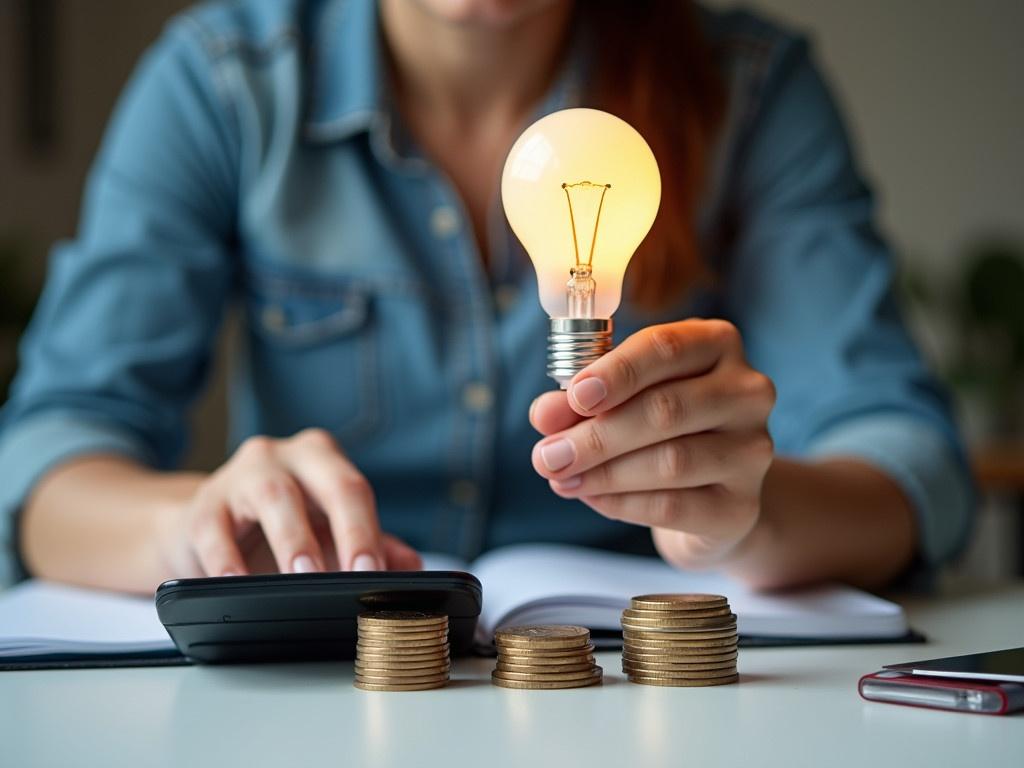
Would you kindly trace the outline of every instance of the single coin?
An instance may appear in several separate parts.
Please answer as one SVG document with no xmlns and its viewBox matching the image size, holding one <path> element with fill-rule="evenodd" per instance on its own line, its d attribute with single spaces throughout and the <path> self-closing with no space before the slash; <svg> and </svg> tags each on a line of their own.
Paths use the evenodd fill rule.
<svg viewBox="0 0 1024 768">
<path fill-rule="evenodd" d="M 380 667 L 361 665 L 357 663 L 354 668 L 356 673 L 362 677 L 419 677 L 450 673 L 451 664 L 445 664 L 409 669 L 389 667 Z"/>
<path fill-rule="evenodd" d="M 643 630 L 623 630 L 623 642 L 632 643 L 643 643 L 653 645 L 677 645 L 681 647 L 688 645 L 697 645 L 717 642 L 725 644 L 735 642 L 740 638 L 735 629 L 718 632 L 650 632 Z"/>
<path fill-rule="evenodd" d="M 439 630 L 430 630 L 402 632 L 393 632 L 389 630 L 369 629 L 360 627 L 357 633 L 359 638 L 382 639 L 392 639 L 401 641 L 427 639 L 440 638 L 447 638 L 449 633 L 447 628 Z"/>
<path fill-rule="evenodd" d="M 694 679 L 680 679 L 658 678 L 636 675 L 628 675 L 627 677 L 630 682 L 646 685 L 673 687 L 707 687 L 721 685 L 725 685 L 737 682 L 740 679 L 738 674 L 716 678 Z"/>
<path fill-rule="evenodd" d="M 360 636 L 356 642 L 367 647 L 395 648 L 397 649 L 420 648 L 437 648 L 448 647 L 449 643 L 446 637 L 419 639 L 409 639 L 395 640 L 387 638 L 376 638 Z"/>
<path fill-rule="evenodd" d="M 492 672 L 492 684 L 506 688 L 543 690 L 564 689 L 586 687 L 601 683 L 603 676 L 599 667 L 597 671 L 590 677 L 577 680 L 561 681 L 528 681 L 511 680 L 498 677 Z"/>
<path fill-rule="evenodd" d="M 712 646 L 701 645 L 673 646 L 649 645 L 639 641 L 631 641 L 623 644 L 623 652 L 640 655 L 668 655 L 685 657 L 686 656 L 703 656 L 733 654 L 738 652 L 735 642 L 726 645 Z"/>
<path fill-rule="evenodd" d="M 504 680 L 515 680 L 527 682 L 540 681 L 570 681 L 589 678 L 593 676 L 595 667 L 591 667 L 586 670 L 574 672 L 554 673 L 545 672 L 541 673 L 529 672 L 525 673 L 508 671 L 496 669 L 492 672 L 492 677 L 496 677 Z"/>
<path fill-rule="evenodd" d="M 426 666 L 435 666 L 450 663 L 450 655 L 444 655 L 425 658 L 419 657 L 374 657 L 359 653 L 354 660 L 356 665 L 362 664 L 366 666 L 390 666 L 396 669 L 404 668 L 409 669 Z"/>
<path fill-rule="evenodd" d="M 416 611 L 375 611 L 375 612 L 360 614 L 357 618 L 358 626 L 377 626 L 383 628 L 396 628 L 446 626 L 448 622 L 448 616 L 444 614 L 420 612 Z"/>
<path fill-rule="evenodd" d="M 427 635 L 435 636 L 441 634 L 446 634 L 450 631 L 448 625 L 444 624 L 436 627 L 428 627 L 420 626 L 396 628 L 375 626 L 366 626 L 360 625 L 356 633 L 377 636 L 384 636 L 406 638 L 410 636 Z"/>
<path fill-rule="evenodd" d="M 595 647 L 591 642 L 575 648 L 541 649 L 521 647 L 497 646 L 498 655 L 504 655 L 545 658 L 578 657 L 584 655 L 594 653 Z"/>
<path fill-rule="evenodd" d="M 594 667 L 593 662 L 587 662 L 575 664 L 543 665 L 519 664 L 500 661 L 496 664 L 496 669 L 503 671 L 522 673 L 535 673 L 539 674 L 554 673 L 576 672 L 590 670 Z"/>
<path fill-rule="evenodd" d="M 356 673 L 355 678 L 361 682 L 375 684 L 415 684 L 441 682 L 449 679 L 449 674 L 446 672 L 440 672 L 428 675 L 412 676 L 407 676 L 373 675 Z"/>
<path fill-rule="evenodd" d="M 734 652 L 726 654 L 696 656 L 692 655 L 681 655 L 623 652 L 622 658 L 627 661 L 643 663 L 699 664 L 709 663 L 734 662 L 738 658 L 738 654 Z"/>
<path fill-rule="evenodd" d="M 644 677 L 672 679 L 711 679 L 735 673 L 735 665 L 730 664 L 725 668 L 721 668 L 705 670 L 668 671 L 662 670 L 646 670 L 640 671 L 636 670 L 630 671 L 630 674 L 639 674 Z"/>
<path fill-rule="evenodd" d="M 721 633 L 711 633 L 699 636 L 689 636 L 678 633 L 640 633 L 648 636 L 636 637 L 637 633 L 631 632 L 623 635 L 623 643 L 654 647 L 671 647 L 680 648 L 736 644 L 739 638 L 735 631 Z"/>
<path fill-rule="evenodd" d="M 707 640 L 733 637 L 737 636 L 737 626 L 733 625 L 717 628 L 692 628 L 688 629 L 672 628 L 645 628 L 639 629 L 624 627 L 622 631 L 623 638 L 634 640 L 654 640 L 678 642 Z"/>
<path fill-rule="evenodd" d="M 496 632 L 495 641 L 498 646 L 519 647 L 542 649 L 555 649 L 570 648 L 588 645 L 590 641 L 590 632 L 587 628 L 571 625 L 534 625 L 528 626 L 505 627 Z"/>
<path fill-rule="evenodd" d="M 399 684 L 389 683 L 383 684 L 369 683 L 356 679 L 354 682 L 354 686 L 359 689 L 367 691 L 406 691 L 429 690 L 435 689 L 443 687 L 448 683 L 448 679 L 436 682 L 415 684 Z"/>
<path fill-rule="evenodd" d="M 715 663 L 733 661 L 737 659 L 738 653 L 734 651 L 729 653 L 721 654 L 687 655 L 676 655 L 665 653 L 640 653 L 624 651 L 621 657 L 625 660 L 643 663 L 699 664 L 708 663 Z"/>
<path fill-rule="evenodd" d="M 417 662 L 430 658 L 448 658 L 451 654 L 448 648 L 380 648 L 358 644 L 355 647 L 356 658 L 392 658 L 399 662 Z"/>
<path fill-rule="evenodd" d="M 735 672 L 736 666 L 736 661 L 732 660 L 721 662 L 682 665 L 653 662 L 640 662 L 622 659 L 622 672 L 634 672 L 646 674 L 665 673 L 679 673 L 678 676 L 687 677 L 690 672 L 720 671 L 717 674 L 725 674 L 719 670 L 727 669 Z"/>
<path fill-rule="evenodd" d="M 550 656 L 522 655 L 503 653 L 497 657 L 498 662 L 518 665 L 533 666 L 558 666 L 568 664 L 594 663 L 595 659 L 593 654 L 589 653 L 567 656 Z"/>
<path fill-rule="evenodd" d="M 622 614 L 621 623 L 624 628 L 643 630 L 660 629 L 720 628 L 735 625 L 735 614 L 730 613 L 724 616 L 707 618 L 643 618 L 630 616 L 626 610 Z"/>
<path fill-rule="evenodd" d="M 670 619 L 711 618 L 729 616 L 732 610 L 727 606 L 717 608 L 703 609 L 669 610 L 639 609 L 625 609 L 622 615 L 634 618 L 658 619 L 663 618 Z"/>
<path fill-rule="evenodd" d="M 729 605 L 726 597 L 719 595 L 707 594 L 665 593 L 663 594 L 651 594 L 636 596 L 631 599 L 631 607 L 638 609 L 670 609 L 680 607 L 719 607 Z"/>
</svg>

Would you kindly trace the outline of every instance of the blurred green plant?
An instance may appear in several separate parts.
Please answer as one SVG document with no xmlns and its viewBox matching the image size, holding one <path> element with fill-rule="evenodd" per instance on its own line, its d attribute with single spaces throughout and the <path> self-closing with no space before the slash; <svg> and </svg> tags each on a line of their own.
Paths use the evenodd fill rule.
<svg viewBox="0 0 1024 768">
<path fill-rule="evenodd" d="M 953 333 L 950 359 L 942 368 L 943 377 L 961 399 L 974 401 L 984 409 L 989 439 L 1024 438 L 1024 246 L 1005 240 L 984 240 L 971 245 L 964 254 L 962 269 L 943 284 L 935 285 L 918 272 L 905 272 L 901 284 L 904 298 L 933 318 L 945 317 Z"/>
</svg>

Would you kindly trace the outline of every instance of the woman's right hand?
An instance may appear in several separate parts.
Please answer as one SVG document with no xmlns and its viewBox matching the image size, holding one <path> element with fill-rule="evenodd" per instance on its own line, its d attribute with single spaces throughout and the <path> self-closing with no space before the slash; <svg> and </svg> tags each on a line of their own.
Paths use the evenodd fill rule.
<svg viewBox="0 0 1024 768">
<path fill-rule="evenodd" d="M 246 440 L 223 466 L 202 481 L 186 505 L 170 508 L 160 523 L 160 549 L 175 576 L 208 576 L 239 575 L 276 569 L 283 574 L 330 570 L 414 570 L 421 567 L 420 557 L 411 547 L 380 530 L 373 491 L 365 477 L 348 460 L 329 433 L 319 429 L 308 429 L 284 440 L 257 436 Z M 261 543 L 265 542 L 272 557 L 260 557 Z"/>
</svg>

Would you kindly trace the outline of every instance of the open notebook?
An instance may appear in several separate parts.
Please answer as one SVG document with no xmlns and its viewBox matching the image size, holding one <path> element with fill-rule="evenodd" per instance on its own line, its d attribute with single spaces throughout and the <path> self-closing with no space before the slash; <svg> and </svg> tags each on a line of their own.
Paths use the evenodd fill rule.
<svg viewBox="0 0 1024 768">
<path fill-rule="evenodd" d="M 483 609 L 478 628 L 478 642 L 488 644 L 496 627 L 512 624 L 570 623 L 590 627 L 597 646 L 618 647 L 619 616 L 633 595 L 656 592 L 707 592 L 727 595 L 737 616 L 742 645 L 897 641 L 911 639 L 904 611 L 893 603 L 849 587 L 825 586 L 783 593 L 758 594 L 720 575 L 680 572 L 655 559 L 556 545 L 521 545 L 494 550 L 469 564 L 444 555 L 425 554 L 425 568 L 440 570 L 469 570 L 483 583 Z M 0 667 L 37 658 L 41 664 L 139 663 L 167 663 L 181 660 L 157 617 L 152 600 L 31 581 L 0 593 Z"/>
</svg>

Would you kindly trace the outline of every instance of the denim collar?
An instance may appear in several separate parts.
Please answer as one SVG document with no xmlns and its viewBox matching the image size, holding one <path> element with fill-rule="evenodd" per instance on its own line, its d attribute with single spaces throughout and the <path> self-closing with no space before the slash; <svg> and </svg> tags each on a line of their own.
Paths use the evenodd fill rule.
<svg viewBox="0 0 1024 768">
<path fill-rule="evenodd" d="M 308 67 L 310 88 L 305 127 L 306 137 L 313 141 L 337 141 L 370 129 L 386 115 L 386 106 L 382 98 L 386 88 L 378 21 L 376 0 L 333 0 L 322 5 L 308 21 L 311 30 Z"/>
<path fill-rule="evenodd" d="M 389 153 L 401 157 L 408 142 L 404 141 L 387 79 L 376 0 L 331 0 L 316 10 L 309 22 L 311 31 L 309 53 L 310 90 L 304 129 L 307 140 L 315 142 L 341 141 L 368 131 L 385 140 L 385 146 Z M 538 109 L 536 117 L 582 103 L 582 85 L 585 81 L 586 61 L 584 35 L 574 31 L 566 59 L 554 83 Z M 392 130 L 393 124 L 402 150 L 398 151 Z"/>
</svg>

